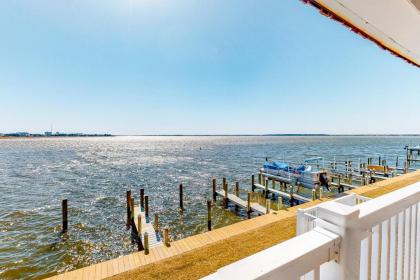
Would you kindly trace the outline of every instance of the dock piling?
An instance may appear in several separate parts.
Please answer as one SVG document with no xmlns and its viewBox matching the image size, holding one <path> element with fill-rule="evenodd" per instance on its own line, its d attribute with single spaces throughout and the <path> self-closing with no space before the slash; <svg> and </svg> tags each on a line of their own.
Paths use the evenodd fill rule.
<svg viewBox="0 0 420 280">
<path fill-rule="evenodd" d="M 217 183 L 215 178 L 213 179 L 212 180 L 212 190 L 213 200 L 215 203 L 217 195 L 216 193 L 216 189 Z"/>
<path fill-rule="evenodd" d="M 145 211 L 146 223 L 149 216 L 149 199 L 147 198 L 150 198 L 146 195 L 145 197 L 144 195 L 145 205 Z"/>
<path fill-rule="evenodd" d="M 144 211 L 144 190 L 142 187 L 140 190 L 140 211 Z"/>
<path fill-rule="evenodd" d="M 228 186 L 226 182 L 225 178 L 223 178 L 224 180 L 223 188 L 224 192 L 224 204 L 225 208 L 228 208 Z"/>
<path fill-rule="evenodd" d="M 252 174 L 251 179 L 251 186 L 253 192 L 254 190 L 255 180 L 255 176 L 256 175 Z"/>
<path fill-rule="evenodd" d="M 266 179 L 265 182 L 265 191 L 264 192 L 265 198 L 268 198 L 268 191 L 269 179 Z"/>
<path fill-rule="evenodd" d="M 154 226 L 154 227 L 156 234 L 159 230 L 159 220 L 158 213 L 155 213 Z"/>
<path fill-rule="evenodd" d="M 133 225 L 134 221 L 134 197 L 131 197 L 130 206 L 130 221 Z"/>
<path fill-rule="evenodd" d="M 247 213 L 248 219 L 250 219 L 251 207 L 251 194 L 249 191 L 247 194 Z"/>
<path fill-rule="evenodd" d="M 169 235 L 169 229 L 170 228 L 166 227 L 164 229 L 164 244 L 167 248 L 168 247 L 170 246 Z"/>
<path fill-rule="evenodd" d="M 179 186 L 179 196 L 180 210 L 182 211 L 184 210 L 183 201 L 183 186 L 181 183 Z"/>
<path fill-rule="evenodd" d="M 207 219 L 208 231 L 211 231 L 212 227 L 211 216 L 212 218 L 211 212 L 212 202 L 209 200 L 207 200 L 207 208 L 208 212 Z"/>
<path fill-rule="evenodd" d="M 68 201 L 69 200 L 65 199 L 63 200 L 62 201 L 62 233 L 66 233 L 68 230 Z"/>
<path fill-rule="evenodd" d="M 149 239 L 148 234 L 146 231 L 144 234 L 144 251 L 145 255 L 148 255 L 149 253 Z"/>
<path fill-rule="evenodd" d="M 127 190 L 126 192 L 126 196 L 127 212 L 127 225 L 131 224 L 130 223 L 130 219 L 131 215 L 130 211 L 131 195 L 131 190 Z"/>
</svg>

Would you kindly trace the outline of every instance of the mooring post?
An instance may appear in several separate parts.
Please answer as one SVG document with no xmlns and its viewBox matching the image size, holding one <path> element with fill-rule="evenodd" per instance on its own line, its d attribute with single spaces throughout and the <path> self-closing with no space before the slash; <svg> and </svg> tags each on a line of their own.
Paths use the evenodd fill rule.
<svg viewBox="0 0 420 280">
<path fill-rule="evenodd" d="M 228 208 L 228 187 L 227 183 L 224 183 L 223 187 L 224 193 L 224 204 L 225 208 Z"/>
<path fill-rule="evenodd" d="M 235 195 L 239 197 L 239 182 L 235 182 Z"/>
<path fill-rule="evenodd" d="M 275 189 L 275 185 L 276 186 L 274 178 L 270 179 L 272 180 L 272 188 Z"/>
<path fill-rule="evenodd" d="M 168 247 L 170 246 L 169 233 L 169 229 L 170 228 L 166 227 L 164 229 L 164 244 L 167 248 Z"/>
<path fill-rule="evenodd" d="M 262 185 L 262 175 L 260 172 L 258 175 L 259 184 Z"/>
<path fill-rule="evenodd" d="M 399 158 L 397 154 L 396 159 L 396 170 L 398 170 Z"/>
<path fill-rule="evenodd" d="M 339 175 L 338 178 L 338 192 L 341 193 L 342 192 L 341 185 L 341 175 Z"/>
<path fill-rule="evenodd" d="M 268 198 L 268 189 L 269 181 L 267 178 L 265 181 L 265 198 Z"/>
<path fill-rule="evenodd" d="M 213 200 L 215 203 L 217 195 L 216 190 L 217 183 L 215 178 L 213 179 L 212 180 L 212 192 Z"/>
<path fill-rule="evenodd" d="M 148 234 L 146 231 L 144 234 L 144 251 L 145 255 L 148 255 L 149 253 L 149 239 Z"/>
<path fill-rule="evenodd" d="M 211 212 L 212 202 L 209 200 L 207 200 L 207 208 L 208 212 L 207 219 L 208 231 L 211 231 L 212 227 L 211 216 L 212 218 Z"/>
<path fill-rule="evenodd" d="M 251 179 L 251 184 L 252 190 L 253 190 L 255 183 L 255 176 L 256 175 L 252 174 Z"/>
<path fill-rule="evenodd" d="M 126 193 L 126 198 L 127 202 L 126 200 L 127 206 L 127 225 L 131 224 L 130 223 L 131 214 L 130 210 L 131 198 L 131 190 L 127 190 Z"/>
<path fill-rule="evenodd" d="M 62 233 L 64 233 L 68 231 L 68 201 L 69 200 L 65 199 L 63 200 L 62 201 Z"/>
<path fill-rule="evenodd" d="M 294 205 L 293 189 L 293 186 L 291 186 L 289 191 L 290 199 L 290 206 L 293 207 Z"/>
<path fill-rule="evenodd" d="M 144 190 L 142 187 L 140 190 L 140 211 L 144 211 Z"/>
<path fill-rule="evenodd" d="M 145 211 L 146 223 L 148 222 L 149 212 L 149 199 L 147 198 L 150 198 L 146 195 L 145 197 L 144 195 L 145 205 Z"/>
<path fill-rule="evenodd" d="M 266 206 L 265 204 L 266 208 L 266 214 L 269 214 L 270 212 L 271 204 L 271 200 L 267 199 L 266 202 Z"/>
<path fill-rule="evenodd" d="M 227 184 L 227 180 L 226 177 L 223 177 L 222 182 L 223 187 Z"/>
<path fill-rule="evenodd" d="M 134 197 L 132 197 L 130 203 L 130 210 L 131 214 L 130 217 L 132 223 L 134 220 Z"/>
<path fill-rule="evenodd" d="M 251 194 L 249 191 L 247 194 L 247 213 L 248 219 L 250 219 L 251 207 Z"/>
<path fill-rule="evenodd" d="M 316 200 L 316 192 L 314 188 L 312 190 L 312 200 Z"/>
<path fill-rule="evenodd" d="M 380 167 L 381 163 L 381 156 L 379 156 L 378 160 L 378 164 Z"/>
<path fill-rule="evenodd" d="M 182 211 L 184 210 L 183 201 L 183 184 L 180 184 L 179 187 L 179 196 L 180 210 Z"/>
<path fill-rule="evenodd" d="M 158 213 L 155 213 L 154 226 L 156 234 L 159 230 L 159 220 Z"/>
<path fill-rule="evenodd" d="M 283 208 L 283 204 L 282 197 L 280 196 L 278 196 L 277 201 L 277 210 L 281 210 Z"/>
</svg>

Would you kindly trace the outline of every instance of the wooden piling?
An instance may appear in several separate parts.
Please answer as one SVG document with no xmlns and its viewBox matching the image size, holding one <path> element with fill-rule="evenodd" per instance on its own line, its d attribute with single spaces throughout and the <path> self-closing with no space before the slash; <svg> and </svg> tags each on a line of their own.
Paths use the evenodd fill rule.
<svg viewBox="0 0 420 280">
<path fill-rule="evenodd" d="M 145 255 L 148 255 L 149 253 L 149 239 L 148 234 L 146 231 L 144 234 L 144 251 Z"/>
<path fill-rule="evenodd" d="M 144 195 L 145 205 L 145 213 L 146 221 L 147 223 L 147 219 L 149 216 L 149 199 L 147 198 L 150 198 L 146 195 L 145 197 Z"/>
<path fill-rule="evenodd" d="M 155 213 L 154 226 L 155 232 L 158 232 L 159 230 L 159 220 L 158 213 Z"/>
<path fill-rule="evenodd" d="M 254 188 L 255 182 L 255 176 L 256 175 L 252 174 L 251 178 L 251 182 L 252 190 Z"/>
<path fill-rule="evenodd" d="M 168 247 L 170 246 L 169 233 L 169 229 L 170 228 L 166 227 L 164 229 L 164 235 L 163 233 L 164 237 L 163 235 L 164 239 L 164 244 L 167 248 Z"/>
<path fill-rule="evenodd" d="M 131 214 L 130 210 L 131 198 L 131 190 L 127 190 L 126 195 L 127 211 L 127 225 L 131 224 L 130 223 Z"/>
<path fill-rule="evenodd" d="M 271 204 L 271 200 L 267 199 L 265 204 L 266 208 L 266 214 L 269 214 L 270 212 Z"/>
<path fill-rule="evenodd" d="M 269 181 L 267 178 L 265 181 L 265 191 L 264 192 L 265 198 L 268 198 L 268 189 Z"/>
<path fill-rule="evenodd" d="M 226 182 L 223 184 L 224 196 L 224 204 L 225 208 L 228 208 L 228 186 Z"/>
<path fill-rule="evenodd" d="M 213 201 L 215 202 L 217 197 L 216 190 L 216 188 L 217 184 L 216 179 L 212 179 L 212 187 Z"/>
<path fill-rule="evenodd" d="M 140 211 L 144 211 L 144 190 L 142 187 L 140 190 Z"/>
<path fill-rule="evenodd" d="M 262 175 L 260 172 L 258 175 L 258 179 L 260 186 L 262 183 Z"/>
<path fill-rule="evenodd" d="M 235 195 L 239 197 L 239 182 L 235 182 Z"/>
<path fill-rule="evenodd" d="M 251 207 L 251 194 L 249 191 L 247 194 L 247 213 L 248 219 L 250 219 Z"/>
<path fill-rule="evenodd" d="M 209 200 L 207 200 L 207 208 L 208 212 L 207 219 L 208 231 L 211 231 L 212 227 L 212 223 L 211 218 L 212 217 L 211 212 L 212 202 Z"/>
<path fill-rule="evenodd" d="M 315 189 L 312 189 L 312 200 L 316 200 L 316 193 Z"/>
<path fill-rule="evenodd" d="M 179 186 L 179 196 L 180 210 L 182 211 L 184 210 L 183 199 L 183 186 L 181 183 Z"/>
<path fill-rule="evenodd" d="M 131 197 L 130 206 L 130 223 L 133 224 L 134 224 L 134 199 L 135 198 Z"/>
<path fill-rule="evenodd" d="M 68 230 L 68 201 L 69 200 L 65 199 L 63 200 L 62 201 L 62 233 L 66 233 Z"/>
<path fill-rule="evenodd" d="M 226 177 L 223 177 L 222 182 L 223 187 L 227 184 L 227 180 Z"/>
<path fill-rule="evenodd" d="M 272 177 L 271 181 L 272 179 L 272 188 L 275 189 L 276 183 L 275 185 L 275 181 Z"/>
</svg>

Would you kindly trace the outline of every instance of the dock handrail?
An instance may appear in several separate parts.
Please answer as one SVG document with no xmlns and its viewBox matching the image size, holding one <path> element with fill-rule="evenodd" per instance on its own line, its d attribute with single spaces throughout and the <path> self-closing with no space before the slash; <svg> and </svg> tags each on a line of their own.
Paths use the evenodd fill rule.
<svg viewBox="0 0 420 280">
<path fill-rule="evenodd" d="M 420 215 L 419 211 L 420 193 L 420 182 L 419 182 L 379 197 L 354 205 L 348 197 L 322 203 L 310 210 L 308 214 L 316 219 L 311 221 L 314 227 L 302 228 L 296 237 L 232 264 L 221 269 L 207 279 L 338 279 L 418 279 L 420 272 Z M 300 210 L 300 215 L 305 214 Z"/>
</svg>

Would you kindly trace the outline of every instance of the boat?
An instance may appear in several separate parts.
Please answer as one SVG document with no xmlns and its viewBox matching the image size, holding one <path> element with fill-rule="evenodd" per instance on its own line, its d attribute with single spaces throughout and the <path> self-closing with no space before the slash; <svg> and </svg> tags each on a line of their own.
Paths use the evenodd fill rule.
<svg viewBox="0 0 420 280">
<path fill-rule="evenodd" d="M 285 162 L 275 161 L 272 162 L 266 161 L 263 166 L 260 170 L 260 172 L 279 177 L 289 182 L 293 185 L 299 185 L 306 188 L 311 189 L 316 188 L 320 186 L 327 188 L 329 191 L 329 184 L 327 175 L 327 171 L 319 168 L 319 160 L 323 158 L 315 158 L 311 159 L 304 160 L 304 164 L 290 164 Z"/>
</svg>

